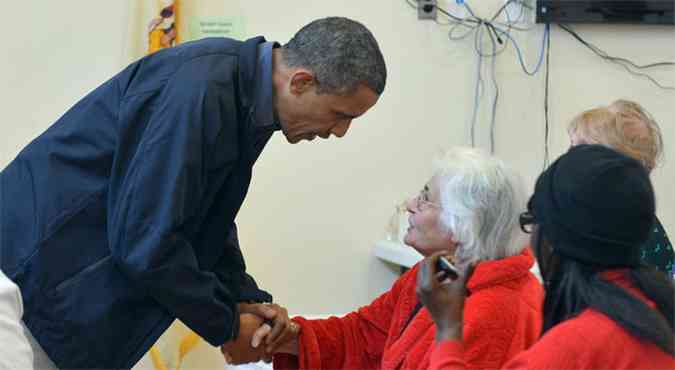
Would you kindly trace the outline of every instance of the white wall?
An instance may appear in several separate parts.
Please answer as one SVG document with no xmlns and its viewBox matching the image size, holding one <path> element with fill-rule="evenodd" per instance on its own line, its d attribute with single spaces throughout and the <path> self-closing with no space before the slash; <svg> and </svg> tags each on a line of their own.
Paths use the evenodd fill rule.
<svg viewBox="0 0 675 370">
<path fill-rule="evenodd" d="M 365 23 L 379 40 L 390 72 L 385 93 L 373 110 L 355 122 L 349 135 L 341 140 L 317 141 L 290 146 L 280 134 L 275 135 L 259 160 L 248 198 L 238 218 L 241 241 L 251 274 L 292 312 L 314 314 L 345 312 L 366 303 L 389 286 L 397 271 L 372 257 L 373 243 L 382 237 L 385 226 L 396 202 L 417 191 L 430 174 L 430 161 L 441 148 L 468 143 L 476 60 L 471 41 L 448 41 L 445 26 L 417 21 L 415 12 L 403 0 L 279 1 L 232 1 L 233 15 L 243 15 L 248 35 L 262 34 L 285 43 L 300 26 L 318 17 L 333 15 L 352 17 Z M 128 2 L 63 1 L 13 1 L 0 25 L 5 50 L 0 61 L 0 99 L 4 118 L 0 122 L 0 168 L 4 167 L 24 145 L 54 122 L 71 104 L 124 67 Z M 641 102 L 660 121 L 666 143 L 666 165 L 656 170 L 653 177 L 659 201 L 659 214 L 667 229 L 675 234 L 675 193 L 668 188 L 675 180 L 675 92 L 659 90 L 645 80 L 630 75 L 621 68 L 600 60 L 557 27 L 553 27 L 551 58 L 551 155 L 555 157 L 568 148 L 565 125 L 579 111 L 622 97 Z M 512 47 L 497 60 L 497 71 L 502 93 L 497 118 L 497 154 L 520 170 L 530 187 L 543 163 L 543 72 L 531 78 L 521 72 Z M 675 27 L 601 26 L 577 26 L 582 35 L 611 54 L 630 58 L 640 63 L 675 59 Z M 517 35 L 529 65 L 534 65 L 541 41 L 542 25 L 527 34 Z M 488 100 L 483 101 L 478 135 L 481 146 L 487 145 Z M 487 17 L 502 3 L 498 0 L 473 1 L 475 10 Z M 675 86 L 673 68 L 655 71 L 660 80 Z"/>
<path fill-rule="evenodd" d="M 319 17 L 334 14 L 357 18 L 369 26 L 379 41 L 388 64 L 389 76 L 386 90 L 376 107 L 353 125 L 351 133 L 342 140 L 288 145 L 281 136 L 275 137 L 261 157 L 247 202 L 239 217 L 242 239 L 251 272 L 282 302 L 287 302 L 292 311 L 317 314 L 346 311 L 370 301 L 376 293 L 387 287 L 392 274 L 370 254 L 373 242 L 379 238 L 396 201 L 418 191 L 430 173 L 430 160 L 441 149 L 452 145 L 467 144 L 472 104 L 476 60 L 471 41 L 451 42 L 446 37 L 447 29 L 432 22 L 417 22 L 415 12 L 402 1 L 275 2 L 260 10 L 260 1 L 242 6 L 250 29 L 285 42 L 299 26 Z M 660 121 L 666 141 L 666 163 L 654 176 L 660 203 L 659 213 L 668 229 L 675 231 L 675 193 L 667 191 L 667 183 L 673 183 L 675 170 L 675 91 L 664 91 L 598 58 L 555 26 L 552 33 L 550 118 L 552 126 L 550 149 L 552 156 L 557 156 L 569 147 L 565 127 L 569 119 L 582 110 L 622 97 L 641 101 Z M 518 168 L 532 185 L 543 164 L 543 72 L 531 78 L 521 71 L 511 47 L 498 60 L 497 72 L 502 91 L 497 120 L 497 154 Z M 629 57 L 641 63 L 665 60 L 675 61 L 675 27 L 586 26 L 577 28 L 580 33 L 612 54 Z M 543 26 L 519 38 L 529 65 L 533 67 L 540 45 Z M 482 143 L 487 145 L 488 111 L 484 109 L 478 133 Z M 496 10 L 500 1 L 494 0 L 473 6 L 487 16 Z M 658 70 L 660 79 L 675 86 L 675 68 Z M 481 106 L 490 106 L 486 99 Z"/>
</svg>

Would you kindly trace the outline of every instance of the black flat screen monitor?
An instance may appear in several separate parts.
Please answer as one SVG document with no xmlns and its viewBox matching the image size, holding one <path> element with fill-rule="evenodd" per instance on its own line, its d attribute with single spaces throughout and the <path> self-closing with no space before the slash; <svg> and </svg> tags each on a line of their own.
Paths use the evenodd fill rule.
<svg viewBox="0 0 675 370">
<path fill-rule="evenodd" d="M 647 24 L 675 25 L 675 0 L 536 0 L 536 23 L 582 23 Z"/>
</svg>

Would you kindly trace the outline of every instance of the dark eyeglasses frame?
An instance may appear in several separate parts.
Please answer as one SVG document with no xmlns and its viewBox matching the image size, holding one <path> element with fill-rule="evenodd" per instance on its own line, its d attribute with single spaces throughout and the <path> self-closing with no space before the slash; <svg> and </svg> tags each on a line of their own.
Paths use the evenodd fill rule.
<svg viewBox="0 0 675 370">
<path fill-rule="evenodd" d="M 521 230 L 525 233 L 530 234 L 533 232 L 534 226 L 536 223 L 536 219 L 534 215 L 530 212 L 528 211 L 524 211 L 526 212 L 522 212 L 519 216 L 519 222 Z"/>
</svg>

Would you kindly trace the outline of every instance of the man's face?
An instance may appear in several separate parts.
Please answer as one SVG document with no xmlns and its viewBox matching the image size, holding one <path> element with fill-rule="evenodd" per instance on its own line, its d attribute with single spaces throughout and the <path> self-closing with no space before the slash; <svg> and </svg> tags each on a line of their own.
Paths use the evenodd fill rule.
<svg viewBox="0 0 675 370">
<path fill-rule="evenodd" d="M 308 80 L 299 80 L 291 81 L 290 88 L 279 97 L 278 114 L 281 122 L 282 130 L 288 141 L 293 144 L 303 140 L 311 141 L 317 136 L 326 139 L 333 135 L 337 137 L 343 137 L 349 130 L 352 120 L 360 116 L 370 109 L 380 97 L 364 85 L 359 86 L 356 91 L 348 95 L 316 94 L 316 84 L 312 77 Z"/>
</svg>

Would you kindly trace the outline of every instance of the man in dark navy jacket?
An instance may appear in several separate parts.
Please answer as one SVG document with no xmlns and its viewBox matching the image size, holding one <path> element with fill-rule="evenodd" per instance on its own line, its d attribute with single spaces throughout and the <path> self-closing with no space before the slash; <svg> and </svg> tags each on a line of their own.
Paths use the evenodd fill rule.
<svg viewBox="0 0 675 370">
<path fill-rule="evenodd" d="M 273 335 L 280 335 L 288 324 L 287 317 L 255 302 L 272 301 L 247 273 L 238 244 L 234 219 L 247 193 L 253 164 L 274 132 L 280 129 L 290 143 L 345 135 L 353 119 L 363 114 L 376 103 L 385 86 L 386 68 L 376 40 L 362 24 L 343 18 L 325 18 L 306 25 L 284 47 L 259 37 L 242 42 L 223 38 L 204 39 L 163 50 L 139 60 L 83 98 L 45 132 L 34 140 L 0 174 L 0 267 L 22 290 L 25 308 L 24 323 L 57 368 L 130 369 L 177 317 L 215 347 L 237 337 L 240 312 L 252 312 L 273 320 Z"/>
</svg>

